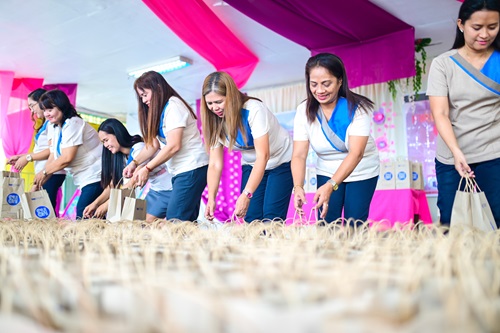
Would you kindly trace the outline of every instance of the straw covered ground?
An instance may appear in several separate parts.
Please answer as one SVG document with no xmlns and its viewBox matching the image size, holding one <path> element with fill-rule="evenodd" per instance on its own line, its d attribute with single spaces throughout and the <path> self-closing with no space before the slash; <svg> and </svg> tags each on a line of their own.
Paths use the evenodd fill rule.
<svg viewBox="0 0 500 333">
<path fill-rule="evenodd" d="M 314 332 L 500 332 L 500 232 L 488 233 L 465 229 L 445 234 L 441 228 L 419 226 L 413 229 L 378 232 L 374 228 L 350 229 L 335 225 L 288 226 L 278 223 L 239 225 L 200 225 L 192 223 L 161 223 L 145 226 L 138 221 L 109 224 L 96 220 L 79 222 L 46 222 L 0 221 L 0 331 L 9 332 Z"/>
</svg>

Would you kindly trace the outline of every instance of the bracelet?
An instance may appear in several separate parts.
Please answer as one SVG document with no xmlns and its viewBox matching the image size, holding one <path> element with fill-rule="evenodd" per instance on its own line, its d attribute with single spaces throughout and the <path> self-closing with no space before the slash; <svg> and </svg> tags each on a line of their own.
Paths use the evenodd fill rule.
<svg viewBox="0 0 500 333">
<path fill-rule="evenodd" d="M 133 159 L 132 162 L 133 163 L 137 166 L 140 164 L 136 161 L 138 160 Z"/>
<path fill-rule="evenodd" d="M 300 187 L 300 188 L 304 189 L 303 185 L 294 185 L 293 190 L 294 193 L 296 188 L 296 187 Z"/>
<path fill-rule="evenodd" d="M 146 165 L 145 164 L 145 169 L 149 172 L 151 173 L 152 171 L 152 169 L 151 169 Z"/>
</svg>

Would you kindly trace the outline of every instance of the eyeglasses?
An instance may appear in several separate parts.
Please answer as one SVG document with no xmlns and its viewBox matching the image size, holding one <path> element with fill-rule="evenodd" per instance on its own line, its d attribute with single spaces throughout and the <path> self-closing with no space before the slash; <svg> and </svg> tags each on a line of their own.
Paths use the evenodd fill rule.
<svg viewBox="0 0 500 333">
<path fill-rule="evenodd" d="M 35 102 L 28 105 L 28 106 L 31 111 L 34 112 L 34 108 L 38 103 Z"/>
</svg>

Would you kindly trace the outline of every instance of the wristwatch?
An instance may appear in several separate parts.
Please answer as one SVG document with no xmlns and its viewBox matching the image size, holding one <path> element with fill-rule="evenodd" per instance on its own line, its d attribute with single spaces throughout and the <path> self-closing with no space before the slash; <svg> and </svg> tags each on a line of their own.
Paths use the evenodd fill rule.
<svg viewBox="0 0 500 333">
<path fill-rule="evenodd" d="M 244 190 L 243 192 L 244 196 L 245 194 L 247 198 L 251 199 L 253 196 L 254 195 L 250 192 L 246 190 Z"/>
<path fill-rule="evenodd" d="M 333 189 L 333 191 L 339 190 L 338 189 L 338 185 L 333 179 L 329 179 L 327 182 L 332 185 Z"/>
<path fill-rule="evenodd" d="M 28 154 L 25 156 L 27 161 L 30 162 L 34 161 L 33 160 L 32 156 L 29 154 Z"/>
</svg>

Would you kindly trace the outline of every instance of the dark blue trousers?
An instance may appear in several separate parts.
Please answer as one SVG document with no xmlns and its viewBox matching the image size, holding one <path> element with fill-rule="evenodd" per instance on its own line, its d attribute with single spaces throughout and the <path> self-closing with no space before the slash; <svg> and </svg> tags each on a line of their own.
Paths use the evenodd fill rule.
<svg viewBox="0 0 500 333">
<path fill-rule="evenodd" d="M 369 213 L 370 204 L 377 184 L 378 176 L 366 180 L 350 182 L 344 182 L 340 184 L 337 191 L 332 192 L 329 201 L 327 214 L 325 218 L 325 222 L 332 222 L 342 217 L 342 210 L 344 213 L 344 219 L 351 219 L 350 224 L 354 226 L 354 220 L 361 220 L 356 223 L 358 226 L 367 221 Z M 325 176 L 318 175 L 318 188 L 325 184 L 330 178 Z"/>
<path fill-rule="evenodd" d="M 96 199 L 100 196 L 103 191 L 103 189 L 100 182 L 95 182 L 84 186 L 81 190 L 81 194 L 78 200 L 76 210 L 77 208 L 76 217 L 78 219 L 82 219 L 84 209 Z"/>
<path fill-rule="evenodd" d="M 474 172 L 476 181 L 480 188 L 484 192 L 492 211 L 497 226 L 500 227 L 500 158 L 492 160 L 478 163 L 468 164 Z M 451 213 L 456 192 L 461 178 L 454 165 L 447 165 L 435 160 L 437 181 L 438 185 L 438 196 L 437 205 L 440 212 L 440 221 L 442 225 L 449 226 L 451 218 Z M 462 183 L 462 191 L 464 185 Z"/>
<path fill-rule="evenodd" d="M 53 174 L 42 187 L 46 190 L 50 199 L 50 200 L 55 212 L 56 207 L 57 195 L 59 189 L 62 185 L 67 175 L 63 174 Z M 55 216 L 59 216 L 57 211 Z"/>
<path fill-rule="evenodd" d="M 178 174 L 172 178 L 172 187 L 173 187 L 166 215 L 166 220 L 175 219 L 186 221 L 195 221 L 199 214 L 201 197 L 207 183 L 207 174 L 208 166 L 204 166 L 193 170 Z"/>
<path fill-rule="evenodd" d="M 250 222 L 257 220 L 272 220 L 276 218 L 286 220 L 293 185 L 293 181 L 291 171 L 290 162 L 286 162 L 271 170 L 266 170 L 262 180 L 252 197 L 245 217 L 245 221 Z M 242 183 L 241 192 L 245 189 L 248 180 L 253 167 L 249 165 L 242 165 Z"/>
</svg>

